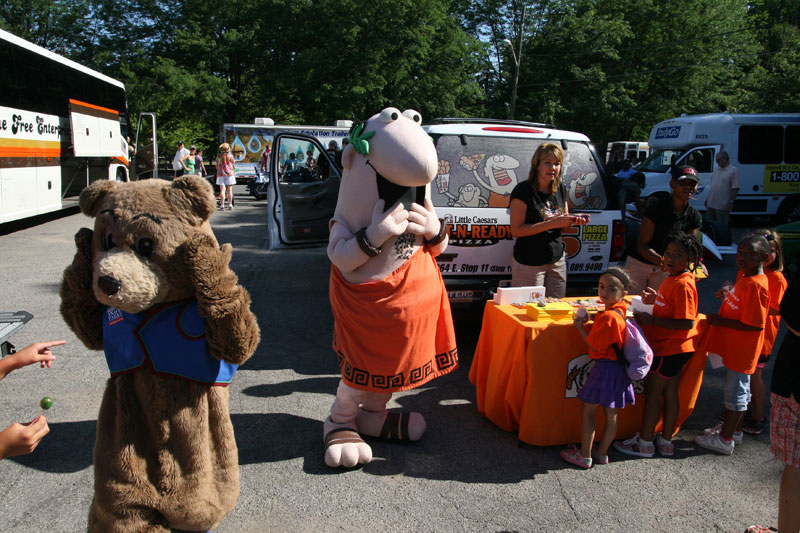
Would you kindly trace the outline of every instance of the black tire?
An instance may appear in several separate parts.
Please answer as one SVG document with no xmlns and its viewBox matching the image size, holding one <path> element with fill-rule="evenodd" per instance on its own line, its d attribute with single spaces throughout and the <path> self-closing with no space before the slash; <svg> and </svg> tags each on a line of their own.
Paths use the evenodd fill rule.
<svg viewBox="0 0 800 533">
<path fill-rule="evenodd" d="M 262 200 L 266 199 L 267 195 L 267 189 L 268 183 L 252 183 L 250 187 L 251 195 L 257 200 Z"/>
<path fill-rule="evenodd" d="M 123 168 L 118 168 L 116 174 L 116 181 L 119 182 L 127 182 L 128 178 L 127 174 Z"/>
<path fill-rule="evenodd" d="M 783 201 L 780 205 L 776 216 L 778 225 L 793 222 L 800 221 L 800 195 L 793 195 L 783 200 Z"/>
</svg>

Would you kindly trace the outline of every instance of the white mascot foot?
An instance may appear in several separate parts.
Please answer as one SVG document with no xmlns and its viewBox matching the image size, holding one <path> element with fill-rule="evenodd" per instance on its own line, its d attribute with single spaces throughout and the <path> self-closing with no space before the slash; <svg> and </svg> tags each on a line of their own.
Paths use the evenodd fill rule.
<svg viewBox="0 0 800 533">
<path fill-rule="evenodd" d="M 369 411 L 361 407 L 356 417 L 355 422 L 359 432 L 365 435 L 390 441 L 399 442 L 417 441 L 421 438 L 427 427 L 424 417 L 418 412 L 390 412 L 385 409 L 378 411 Z"/>
<path fill-rule="evenodd" d="M 323 432 L 325 445 L 325 463 L 330 467 L 353 467 L 359 464 L 366 464 L 372 461 L 372 451 L 369 445 L 362 440 L 352 423 L 346 423 L 340 424 L 333 422 L 329 415 L 324 422 Z"/>
</svg>

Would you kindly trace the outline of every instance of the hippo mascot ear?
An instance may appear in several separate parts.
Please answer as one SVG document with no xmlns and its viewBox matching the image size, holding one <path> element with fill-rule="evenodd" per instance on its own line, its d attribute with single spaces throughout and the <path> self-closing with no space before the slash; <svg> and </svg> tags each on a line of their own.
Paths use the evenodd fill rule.
<svg viewBox="0 0 800 533">
<path fill-rule="evenodd" d="M 350 143 L 342 153 L 343 173 L 336 210 L 332 220 L 328 251 L 332 265 L 329 292 L 334 319 L 334 346 L 342 372 L 336 398 L 323 427 L 326 465 L 350 467 L 372 461 L 372 450 L 360 435 L 395 441 L 417 441 L 427 429 L 424 417 L 418 412 L 389 412 L 386 407 L 392 393 L 418 387 L 457 368 L 458 358 L 450 308 L 441 274 L 434 258 L 447 247 L 446 226 L 438 219 L 430 197 L 430 183 L 435 177 L 438 165 L 436 150 L 431 138 L 422 127 L 419 113 L 389 107 L 350 129 Z"/>
</svg>

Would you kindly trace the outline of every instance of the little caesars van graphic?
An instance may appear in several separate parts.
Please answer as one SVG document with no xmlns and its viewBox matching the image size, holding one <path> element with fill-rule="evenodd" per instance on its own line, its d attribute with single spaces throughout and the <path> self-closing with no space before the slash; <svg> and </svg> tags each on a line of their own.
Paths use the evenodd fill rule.
<svg viewBox="0 0 800 533">
<path fill-rule="evenodd" d="M 561 181 L 567 188 L 569 212 L 583 211 L 590 214 L 591 222 L 584 226 L 575 226 L 561 230 L 571 280 L 599 274 L 612 262 L 616 261 L 624 243 L 624 227 L 619 210 L 609 205 L 614 199 L 607 191 L 598 158 L 585 135 L 530 123 L 480 119 L 461 121 L 457 119 L 438 119 L 424 126 L 434 140 L 439 158 L 438 171 L 431 188 L 431 198 L 438 214 L 446 222 L 449 239 L 448 247 L 437 259 L 451 302 L 479 302 L 489 297 L 488 292 L 495 289 L 500 280 L 510 278 L 514 241 L 510 227 L 509 202 L 511 193 L 519 183 L 528 179 L 532 154 L 542 142 L 558 142 L 565 154 Z"/>
</svg>

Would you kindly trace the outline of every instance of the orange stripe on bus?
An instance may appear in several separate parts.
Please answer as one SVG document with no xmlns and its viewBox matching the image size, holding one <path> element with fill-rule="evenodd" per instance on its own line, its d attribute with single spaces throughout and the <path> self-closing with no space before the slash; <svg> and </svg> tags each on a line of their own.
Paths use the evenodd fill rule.
<svg viewBox="0 0 800 533">
<path fill-rule="evenodd" d="M 69 102 L 82 106 L 114 114 L 119 116 L 119 112 L 115 110 L 103 107 L 72 99 L 69 99 Z"/>
<path fill-rule="evenodd" d="M 61 153 L 60 148 L 39 148 L 17 147 L 6 147 L 0 146 L 0 157 L 60 157 Z"/>
</svg>

